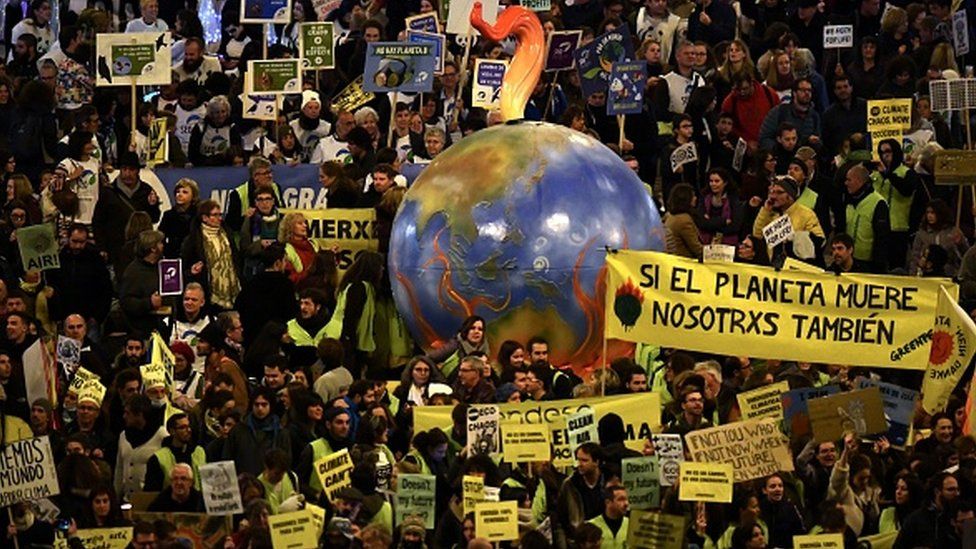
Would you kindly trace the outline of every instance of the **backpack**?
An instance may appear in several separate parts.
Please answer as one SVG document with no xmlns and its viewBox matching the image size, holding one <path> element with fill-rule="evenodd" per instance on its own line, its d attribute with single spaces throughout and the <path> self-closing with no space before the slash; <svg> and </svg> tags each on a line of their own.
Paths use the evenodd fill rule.
<svg viewBox="0 0 976 549">
<path fill-rule="evenodd" d="M 28 164 L 39 164 L 45 162 L 45 156 L 43 144 L 43 120 L 40 116 L 27 114 L 21 117 L 14 125 L 10 141 L 11 150 L 18 162 Z"/>
</svg>

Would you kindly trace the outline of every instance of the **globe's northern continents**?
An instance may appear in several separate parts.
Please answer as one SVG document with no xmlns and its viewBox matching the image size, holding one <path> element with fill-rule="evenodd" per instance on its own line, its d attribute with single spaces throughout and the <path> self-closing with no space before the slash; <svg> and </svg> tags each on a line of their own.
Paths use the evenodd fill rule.
<svg viewBox="0 0 976 549">
<path fill-rule="evenodd" d="M 543 123 L 523 122 L 481 130 L 449 147 L 424 170 L 407 193 L 394 221 L 388 263 L 396 305 L 418 343 L 425 347 L 453 337 L 464 318 L 475 313 L 485 318 L 493 353 L 506 338 L 524 342 L 535 334 L 549 340 L 553 364 L 592 365 L 601 355 L 603 329 L 606 249 L 664 250 L 664 229 L 648 189 L 616 154 L 596 140 L 566 127 Z"/>
</svg>

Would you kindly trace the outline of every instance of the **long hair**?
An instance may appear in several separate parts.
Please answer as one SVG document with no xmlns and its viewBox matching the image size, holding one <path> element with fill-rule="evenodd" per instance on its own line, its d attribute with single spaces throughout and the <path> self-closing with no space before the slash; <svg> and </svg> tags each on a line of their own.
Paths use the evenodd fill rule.
<svg viewBox="0 0 976 549">
<path fill-rule="evenodd" d="M 356 258 L 352 264 L 343 276 L 339 286 L 339 291 L 346 289 L 350 284 L 358 282 L 368 282 L 377 288 L 382 280 L 384 265 L 384 259 L 382 255 L 376 252 L 368 251 L 363 251 Z"/>
</svg>

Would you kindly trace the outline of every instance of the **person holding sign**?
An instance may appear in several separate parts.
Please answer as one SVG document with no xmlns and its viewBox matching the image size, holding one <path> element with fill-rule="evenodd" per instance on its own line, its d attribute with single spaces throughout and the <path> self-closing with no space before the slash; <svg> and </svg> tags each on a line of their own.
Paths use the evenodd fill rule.
<svg viewBox="0 0 976 549">
<path fill-rule="evenodd" d="M 690 115 L 682 114 L 674 118 L 672 138 L 664 150 L 660 158 L 660 171 L 664 196 L 670 196 L 671 189 L 678 183 L 687 183 L 697 188 L 698 184 L 698 170 L 699 166 L 697 148 L 693 155 L 685 154 L 686 150 L 696 146 L 693 140 L 694 132 L 694 124 Z"/>
<path fill-rule="evenodd" d="M 813 241 L 815 250 L 820 250 L 825 236 L 815 212 L 797 201 L 799 190 L 797 183 L 793 178 L 788 176 L 778 178 L 770 185 L 768 197 L 757 216 L 753 226 L 753 236 L 762 237 L 764 228 L 772 223 L 781 216 L 789 217 L 794 233 L 803 231 L 808 233 Z"/>
<path fill-rule="evenodd" d="M 879 170 L 871 174 L 874 189 L 884 198 L 889 207 L 890 233 L 888 244 L 892 268 L 904 268 L 909 242 L 910 223 L 909 219 L 913 206 L 914 194 L 921 184 L 914 169 L 905 164 L 904 154 L 900 141 L 893 139 L 885 139 L 877 146 L 880 159 Z"/>
<path fill-rule="evenodd" d="M 719 243 L 734 246 L 738 244 L 745 213 L 743 206 L 736 195 L 728 192 L 729 185 L 734 183 L 731 174 L 724 168 L 715 168 L 708 171 L 708 187 L 703 194 L 700 206 L 702 216 L 699 225 L 701 239 L 704 244 Z"/>
</svg>

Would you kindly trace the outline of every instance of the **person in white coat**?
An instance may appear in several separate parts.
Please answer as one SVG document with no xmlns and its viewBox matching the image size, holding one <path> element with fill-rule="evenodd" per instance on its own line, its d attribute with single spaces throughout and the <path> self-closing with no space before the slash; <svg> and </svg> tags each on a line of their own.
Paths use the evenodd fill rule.
<svg viewBox="0 0 976 549">
<path fill-rule="evenodd" d="M 114 477 L 114 488 L 122 499 L 128 501 L 134 493 L 142 490 L 147 462 L 162 445 L 163 439 L 169 436 L 164 426 L 150 423 L 150 416 L 155 416 L 151 412 L 154 405 L 147 396 L 139 393 L 130 397 L 125 403 L 123 417 L 125 427 L 120 435 Z"/>
</svg>

